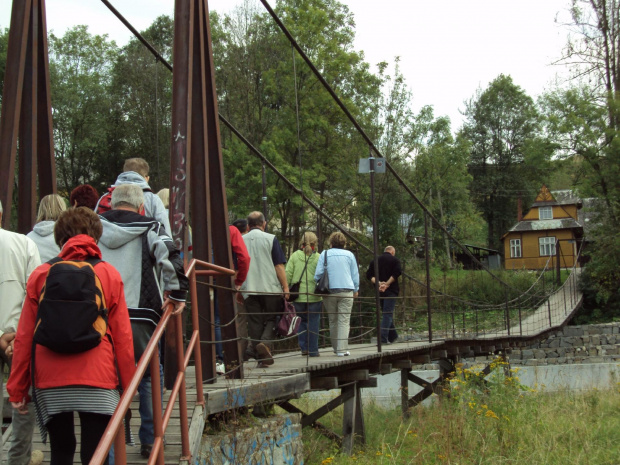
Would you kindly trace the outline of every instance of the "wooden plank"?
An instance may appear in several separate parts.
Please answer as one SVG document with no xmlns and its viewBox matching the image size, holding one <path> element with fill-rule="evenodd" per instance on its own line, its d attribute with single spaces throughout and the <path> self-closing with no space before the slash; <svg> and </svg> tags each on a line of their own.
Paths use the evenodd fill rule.
<svg viewBox="0 0 620 465">
<path fill-rule="evenodd" d="M 283 378 L 266 380 L 260 383 L 247 384 L 243 384 L 243 380 L 235 381 L 229 380 L 231 386 L 227 388 L 209 392 L 205 394 L 206 399 L 206 415 L 211 414 L 246 406 L 250 406 L 262 402 L 298 396 L 310 389 L 310 374 L 305 374 L 291 375 Z"/>
<path fill-rule="evenodd" d="M 330 430 L 319 422 L 315 420 L 310 426 L 311 426 L 318 431 L 323 435 L 329 439 L 335 442 L 340 447 L 342 443 L 342 437 L 336 433 Z M 297 413 L 301 414 L 302 418 L 302 426 L 303 424 L 303 419 L 308 416 L 306 413 L 289 402 L 286 401 L 279 404 L 279 406 L 289 413 Z"/>
<path fill-rule="evenodd" d="M 204 407 L 201 405 L 197 405 L 194 409 L 189 430 L 189 444 L 192 461 L 196 461 L 199 456 L 200 452 L 203 431 L 204 431 L 205 422 Z M 179 462 L 185 465 L 189 465 L 189 461 L 181 461 Z M 168 437 L 166 437 L 167 443 L 168 445 L 170 443 Z"/>
<path fill-rule="evenodd" d="M 430 363 L 431 360 L 429 355 L 414 355 L 410 357 L 410 361 L 413 363 L 418 364 L 426 364 Z"/>
<path fill-rule="evenodd" d="M 338 388 L 338 377 L 320 377 L 316 378 L 311 378 L 311 389 L 330 390 Z"/>
<path fill-rule="evenodd" d="M 411 360 L 405 359 L 401 360 L 396 360 L 391 362 L 393 368 L 400 369 L 410 369 L 412 368 L 412 364 Z"/>
<path fill-rule="evenodd" d="M 345 371 L 337 375 L 340 383 L 344 381 L 364 381 L 369 379 L 369 369 L 357 369 L 355 370 L 351 370 Z"/>
<path fill-rule="evenodd" d="M 342 452 L 348 455 L 352 454 L 355 441 L 356 427 L 358 423 L 356 420 L 358 403 L 356 397 L 359 397 L 359 390 L 355 384 L 353 384 L 343 388 L 343 395 L 348 395 L 348 399 L 344 402 L 342 436 L 343 434 Z"/>
<path fill-rule="evenodd" d="M 412 373 L 408 373 L 407 375 L 407 379 L 417 385 L 423 388 L 425 388 L 432 385 L 432 382 L 424 379 Z"/>
<path fill-rule="evenodd" d="M 378 379 L 375 377 L 373 377 L 367 380 L 357 382 L 358 387 L 361 388 L 376 388 L 378 385 Z"/>
<path fill-rule="evenodd" d="M 354 390 L 343 390 L 341 395 L 333 399 L 326 404 L 304 418 L 302 418 L 302 427 L 310 425 L 320 418 L 345 402 L 351 398 L 354 394 Z"/>
<path fill-rule="evenodd" d="M 379 373 L 382 375 L 390 374 L 392 371 L 392 364 L 381 364 L 379 368 Z"/>
<path fill-rule="evenodd" d="M 410 416 L 409 411 L 408 398 L 409 400 L 408 377 L 408 373 L 409 373 L 408 369 L 401 369 L 401 408 L 403 416 L 405 419 Z"/>
<path fill-rule="evenodd" d="M 446 349 L 447 355 L 452 356 L 458 355 L 460 352 L 460 348 L 457 346 L 451 346 Z"/>
</svg>

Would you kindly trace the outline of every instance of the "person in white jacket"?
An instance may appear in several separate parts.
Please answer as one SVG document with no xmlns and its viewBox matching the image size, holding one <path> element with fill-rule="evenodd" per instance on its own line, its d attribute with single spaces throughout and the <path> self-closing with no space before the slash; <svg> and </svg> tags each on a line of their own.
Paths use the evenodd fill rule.
<svg viewBox="0 0 620 465">
<path fill-rule="evenodd" d="M 2 355 L 0 367 L 5 359 L 10 359 L 12 355 L 12 349 L 26 291 L 26 284 L 31 272 L 41 264 L 37 247 L 34 242 L 24 235 L 5 230 L 0 227 L 0 351 Z M 32 439 L 35 421 L 34 416 L 34 408 L 30 407 L 26 416 L 14 411 L 12 416 L 13 428 L 7 462 L 14 465 L 40 464 L 43 458 L 41 451 L 32 452 Z M 0 461 L 2 461 L 2 438 L 0 434 Z M 2 221 L 3 208 L 0 201 L 0 225 Z M 2 391 L 3 377 L 0 377 L 0 394 Z M 0 410 L 2 412 L 3 396 L 0 396 Z"/>
<path fill-rule="evenodd" d="M 54 238 L 54 226 L 56 221 L 62 212 L 66 210 L 66 204 L 63 198 L 56 194 L 51 194 L 41 198 L 35 225 L 32 232 L 28 233 L 27 237 L 33 240 L 37 246 L 42 264 L 57 256 L 61 252 Z"/>
</svg>

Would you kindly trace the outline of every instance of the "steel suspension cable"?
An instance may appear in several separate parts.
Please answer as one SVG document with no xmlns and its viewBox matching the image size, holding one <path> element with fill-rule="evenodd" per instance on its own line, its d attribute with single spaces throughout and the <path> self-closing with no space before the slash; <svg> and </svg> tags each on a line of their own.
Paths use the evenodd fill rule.
<svg viewBox="0 0 620 465">
<path fill-rule="evenodd" d="M 315 66 L 271 7 L 266 0 L 260 0 L 278 26 L 301 56 L 320 82 L 332 97 L 373 151 L 379 156 L 383 158 L 381 151 L 377 148 L 372 140 L 366 133 L 330 85 Z M 465 247 L 447 230 L 418 198 L 392 166 L 386 159 L 386 166 L 399 183 L 410 195 L 420 207 L 433 221 L 436 225 L 483 269 L 496 280 L 506 286 L 512 287 L 489 271 L 487 267 L 482 263 Z"/>
<path fill-rule="evenodd" d="M 373 251 L 322 210 L 318 205 L 304 194 L 303 190 L 298 188 L 285 176 L 249 141 L 222 114 L 218 113 L 218 117 L 239 140 L 266 165 L 291 189 L 303 199 L 319 214 L 351 240 L 357 244 L 369 254 L 373 256 Z M 335 100 L 370 146 L 377 154 L 382 155 L 346 107 L 300 47 L 265 1 L 261 1 L 283 30 L 295 48 Z M 505 286 L 512 287 L 493 274 L 450 234 L 427 209 L 392 168 L 390 164 L 386 162 L 387 167 L 415 201 L 444 232 L 457 244 L 477 263 L 496 280 Z M 173 72 L 173 67 L 131 24 L 108 0 L 101 0 L 110 10 L 135 36 L 169 71 Z M 404 272 L 403 275 L 415 281 L 419 281 Z M 431 289 L 435 293 L 443 295 L 441 291 Z"/>
</svg>

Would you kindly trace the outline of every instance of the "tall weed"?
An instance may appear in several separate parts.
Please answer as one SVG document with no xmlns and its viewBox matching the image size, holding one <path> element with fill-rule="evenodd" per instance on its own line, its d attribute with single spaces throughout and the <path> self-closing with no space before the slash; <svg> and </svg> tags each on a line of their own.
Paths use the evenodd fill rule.
<svg viewBox="0 0 620 465">
<path fill-rule="evenodd" d="M 437 397 L 431 406 L 412 408 L 409 418 L 403 419 L 400 410 L 385 410 L 372 403 L 365 405 L 366 445 L 357 446 L 351 458 L 340 453 L 334 443 L 310 428 L 303 429 L 305 460 L 307 465 L 348 464 L 390 464 L 493 465 L 497 464 L 526 465 L 615 465 L 620 463 L 620 385 L 604 391 L 572 392 L 567 391 L 548 393 L 543 390 L 531 390 L 520 385 L 516 371 L 504 371 L 503 362 L 497 361 L 491 375 L 484 378 L 478 369 L 457 369 L 456 375 L 444 388 L 444 395 Z M 320 423 L 339 433 L 342 427 L 342 407 L 321 418 Z M 303 409 L 314 410 L 318 405 L 311 405 L 302 399 Z"/>
</svg>

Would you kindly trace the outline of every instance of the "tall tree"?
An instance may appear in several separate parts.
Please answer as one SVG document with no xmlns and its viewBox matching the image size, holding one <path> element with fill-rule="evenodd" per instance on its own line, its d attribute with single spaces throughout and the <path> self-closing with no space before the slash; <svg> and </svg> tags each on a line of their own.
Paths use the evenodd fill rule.
<svg viewBox="0 0 620 465">
<path fill-rule="evenodd" d="M 118 56 L 119 51 L 114 41 L 109 41 L 106 35 L 91 35 L 86 26 L 76 26 L 67 31 L 62 38 L 49 33 L 51 88 L 55 146 L 59 190 L 67 192 L 80 183 L 100 183 L 102 174 L 97 168 L 97 162 L 108 157 L 109 129 L 109 121 L 112 105 L 110 94 L 111 68 Z"/>
<path fill-rule="evenodd" d="M 107 171 L 112 178 L 119 171 L 125 158 L 138 157 L 144 158 L 150 165 L 150 185 L 154 190 L 167 186 L 169 181 L 169 152 L 171 132 L 172 74 L 134 37 L 122 50 L 114 64 L 112 71 L 112 83 L 110 90 L 113 102 L 114 122 L 118 126 L 119 144 L 114 149 L 115 156 L 108 160 Z M 160 16 L 142 33 L 143 37 L 154 46 L 167 61 L 171 60 L 173 33 L 173 20 L 168 16 Z"/>
<path fill-rule="evenodd" d="M 483 91 L 479 91 L 466 105 L 465 115 L 466 119 L 460 134 L 471 142 L 470 171 L 473 177 L 470 189 L 473 197 L 488 225 L 487 241 L 490 248 L 500 248 L 500 238 L 516 220 L 517 200 L 520 195 L 527 201 L 540 186 L 545 172 L 545 163 L 552 154 L 547 145 L 540 138 L 540 117 L 534 101 L 520 87 L 515 84 L 510 76 L 500 75 Z"/>
<path fill-rule="evenodd" d="M 588 264 L 583 280 L 585 289 L 586 312 L 592 313 L 598 311 L 609 320 L 620 315 L 620 273 L 617 266 L 620 249 L 617 232 L 620 225 L 620 128 L 620 2 L 616 0 L 572 0 L 572 17 L 570 41 L 560 62 L 573 65 L 575 88 L 550 94 L 543 100 L 547 113 L 548 130 L 556 137 L 562 155 L 575 161 L 575 185 L 582 197 L 595 197 L 601 200 L 594 208 L 598 214 L 590 223 L 587 238 L 595 243 L 588 250 L 591 260 Z"/>
</svg>

